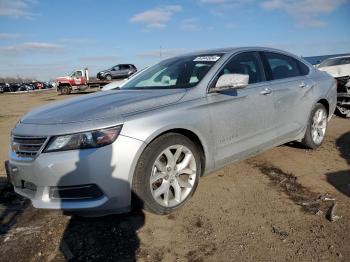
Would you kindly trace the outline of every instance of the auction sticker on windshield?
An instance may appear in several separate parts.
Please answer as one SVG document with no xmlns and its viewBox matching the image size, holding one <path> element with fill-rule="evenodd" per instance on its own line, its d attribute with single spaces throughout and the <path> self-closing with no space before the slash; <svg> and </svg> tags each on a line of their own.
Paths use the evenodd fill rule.
<svg viewBox="0 0 350 262">
<path fill-rule="evenodd" d="M 212 56 L 201 56 L 197 57 L 192 61 L 204 61 L 215 62 L 219 60 L 220 58 L 220 56 L 214 55 Z"/>
</svg>

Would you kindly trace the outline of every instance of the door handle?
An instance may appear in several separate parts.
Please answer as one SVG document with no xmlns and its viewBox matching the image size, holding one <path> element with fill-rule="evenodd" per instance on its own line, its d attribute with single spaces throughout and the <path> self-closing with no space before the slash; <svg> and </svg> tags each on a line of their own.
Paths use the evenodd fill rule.
<svg viewBox="0 0 350 262">
<path fill-rule="evenodd" d="M 307 85 L 303 82 L 298 86 L 301 88 L 305 88 Z"/>
<path fill-rule="evenodd" d="M 264 90 L 259 93 L 262 95 L 270 95 L 272 92 L 273 91 L 269 88 L 265 88 Z"/>
</svg>

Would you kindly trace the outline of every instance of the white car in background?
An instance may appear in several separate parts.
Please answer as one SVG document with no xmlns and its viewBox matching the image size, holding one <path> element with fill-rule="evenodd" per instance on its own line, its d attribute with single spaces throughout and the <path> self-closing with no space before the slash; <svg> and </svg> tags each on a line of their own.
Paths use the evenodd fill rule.
<svg viewBox="0 0 350 262">
<path fill-rule="evenodd" d="M 319 70 L 324 71 L 330 74 L 335 78 L 339 77 L 350 76 L 350 56 L 341 56 L 339 57 L 335 57 L 324 60 L 318 67 Z"/>
<path fill-rule="evenodd" d="M 343 56 L 335 57 L 327 59 L 321 63 L 318 67 L 319 70 L 324 71 L 328 73 L 334 77 L 337 81 L 337 109 L 340 114 L 345 117 L 350 117 L 350 55 L 348 56 Z"/>
</svg>

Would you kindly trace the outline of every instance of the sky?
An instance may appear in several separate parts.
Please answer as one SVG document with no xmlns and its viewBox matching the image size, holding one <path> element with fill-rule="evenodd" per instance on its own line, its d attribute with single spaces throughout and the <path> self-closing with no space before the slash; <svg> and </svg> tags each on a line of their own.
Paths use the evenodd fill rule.
<svg viewBox="0 0 350 262">
<path fill-rule="evenodd" d="M 32 77 L 41 80 L 49 80 L 66 74 L 74 70 L 88 67 L 92 75 L 119 63 L 134 63 L 139 69 L 153 64 L 165 58 L 192 51 L 215 48 L 242 46 L 265 46 L 278 48 L 292 52 L 300 56 L 324 55 L 350 52 L 350 0 L 186 0 L 180 1 L 142 0 L 50 0 L 0 0 L 0 77 Z"/>
</svg>

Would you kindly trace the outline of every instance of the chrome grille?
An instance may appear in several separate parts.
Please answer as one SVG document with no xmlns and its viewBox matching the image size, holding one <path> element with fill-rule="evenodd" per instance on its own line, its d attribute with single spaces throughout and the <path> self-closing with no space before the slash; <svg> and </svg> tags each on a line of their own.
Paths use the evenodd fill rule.
<svg viewBox="0 0 350 262">
<path fill-rule="evenodd" d="M 18 156 L 16 157 L 25 158 L 34 158 L 38 153 L 44 144 L 47 139 L 46 137 L 27 137 L 13 136 L 12 139 L 12 143 L 11 148 L 12 146 L 12 151 Z"/>
</svg>

